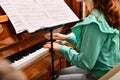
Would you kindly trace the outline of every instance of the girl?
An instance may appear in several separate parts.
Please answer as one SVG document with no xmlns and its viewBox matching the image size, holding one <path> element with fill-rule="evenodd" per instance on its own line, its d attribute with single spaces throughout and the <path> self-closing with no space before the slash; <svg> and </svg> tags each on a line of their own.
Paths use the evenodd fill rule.
<svg viewBox="0 0 120 80">
<path fill-rule="evenodd" d="M 56 51 L 60 51 L 60 53 L 64 55 L 67 60 L 71 62 L 74 66 L 58 71 L 58 74 L 61 74 L 58 78 L 57 80 L 97 80 L 109 71 L 120 61 L 119 44 L 119 32 L 118 28 L 120 27 L 120 13 L 119 0 L 78 0 L 84 2 L 85 2 L 88 10 L 89 12 L 88 16 L 85 18 L 84 18 L 82 22 L 78 23 L 73 27 L 72 28 L 72 32 L 73 32 L 75 36 L 68 36 L 58 33 L 54 33 L 53 35 L 53 39 L 58 40 L 66 40 L 70 42 L 76 46 L 77 50 L 77 51 L 70 47 L 64 46 L 66 45 L 61 45 L 57 43 L 53 43 L 54 50 Z M 49 42 L 44 45 L 45 48 L 51 48 L 51 46 Z M 50 36 L 51 35 L 47 34 L 46 36 L 49 40 Z"/>
</svg>

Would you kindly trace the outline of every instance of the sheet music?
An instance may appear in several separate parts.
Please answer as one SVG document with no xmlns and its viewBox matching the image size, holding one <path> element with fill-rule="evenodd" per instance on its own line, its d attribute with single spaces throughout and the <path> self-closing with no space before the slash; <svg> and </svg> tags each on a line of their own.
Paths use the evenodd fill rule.
<svg viewBox="0 0 120 80">
<path fill-rule="evenodd" d="M 78 19 L 75 15 L 66 4 L 64 1 L 65 0 L 43 0 L 45 1 L 41 0 L 35 0 L 39 3 L 37 4 L 40 4 L 44 11 L 44 13 L 45 11 L 47 15 L 51 17 L 50 18 L 54 21 L 54 25 L 60 24 L 64 24 L 68 22 L 72 22 L 76 20 L 78 20 Z"/>
<path fill-rule="evenodd" d="M 8 7 L 13 5 L 9 2 L 7 2 L 7 0 L 1 0 L 1 2 L 0 3 L 2 3 L 4 5 L 3 8 L 5 11 L 6 9 L 8 16 L 9 14 L 10 20 L 13 24 L 13 25 L 17 27 L 14 27 L 16 31 L 16 32 L 20 33 L 24 31 L 25 29 L 25 28 L 22 22 L 20 21 L 19 16 L 18 17 L 16 13 L 15 15 L 15 10 L 13 9 L 14 8 Z M 7 6 L 8 4 L 9 6 Z M 2 4 L 0 4 L 0 5 L 1 5 Z"/>
<path fill-rule="evenodd" d="M 77 21 L 79 20 L 76 16 L 65 3 L 64 0 L 1 0 L 0 4 L 5 11 L 9 17 L 11 21 L 14 26 L 16 33 L 20 33 L 26 30 L 31 33 L 32 32 L 34 32 L 40 29 L 44 29 L 45 28 L 54 26 L 67 23 L 70 22 Z"/>
</svg>

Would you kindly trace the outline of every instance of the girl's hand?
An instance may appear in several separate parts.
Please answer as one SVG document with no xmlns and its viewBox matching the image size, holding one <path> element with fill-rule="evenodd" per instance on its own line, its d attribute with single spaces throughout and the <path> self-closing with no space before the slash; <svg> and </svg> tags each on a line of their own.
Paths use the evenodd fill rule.
<svg viewBox="0 0 120 80">
<path fill-rule="evenodd" d="M 57 43 L 53 42 L 53 49 L 56 51 L 60 51 L 60 49 L 62 45 L 61 45 Z M 48 42 L 42 47 L 47 48 L 51 48 L 51 42 Z"/>
<path fill-rule="evenodd" d="M 53 40 L 66 40 L 68 38 L 67 35 L 62 34 L 58 33 L 53 33 L 52 37 L 53 35 Z M 50 34 L 46 34 L 45 37 L 46 38 L 49 40 L 50 40 Z"/>
</svg>

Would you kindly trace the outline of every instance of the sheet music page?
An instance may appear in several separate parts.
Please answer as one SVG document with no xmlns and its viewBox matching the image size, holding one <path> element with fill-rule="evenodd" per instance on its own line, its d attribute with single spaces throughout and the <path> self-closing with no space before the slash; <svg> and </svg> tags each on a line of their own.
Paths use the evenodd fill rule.
<svg viewBox="0 0 120 80">
<path fill-rule="evenodd" d="M 16 31 L 16 33 L 18 33 L 23 30 L 23 31 L 26 30 L 28 30 L 31 34 L 31 32 L 35 32 L 37 30 L 44 28 L 45 25 L 45 27 L 48 26 L 53 23 L 52 20 L 49 19 L 49 18 L 37 4 L 35 1 L 36 0 L 6 0 L 4 1 L 9 3 L 3 6 L 5 6 L 10 7 L 5 9 L 7 13 L 11 12 L 13 13 L 7 14 L 11 17 L 9 18 L 13 18 L 10 20 L 15 23 L 12 24 L 16 24 L 13 26 L 15 27 Z M 18 25 L 15 25 L 17 24 L 20 23 L 15 21 L 19 20 L 22 21 L 22 26 Z M 11 8 L 11 10 L 7 10 L 10 8 Z M 12 5 L 9 5 L 10 4 Z M 15 15 L 17 16 L 14 16 Z M 13 19 L 14 18 L 16 19 Z"/>
<path fill-rule="evenodd" d="M 44 12 L 46 12 L 47 15 L 50 16 L 51 19 L 54 20 L 54 24 L 52 25 L 64 24 L 69 22 L 78 21 L 79 19 L 78 18 L 67 5 L 64 1 L 65 0 L 36 0 L 41 6 L 43 8 Z"/>
<path fill-rule="evenodd" d="M 80 20 L 77 17 L 70 9 L 65 3 L 64 0 L 1 0 L 0 3 L 0 4 L 5 11 L 6 13 L 9 17 L 16 31 L 16 33 L 20 33 L 26 30 L 31 33 L 36 31 L 42 29 L 49 27 L 52 27 L 57 25 L 64 24 Z"/>
<path fill-rule="evenodd" d="M 13 28 L 15 29 L 17 33 L 20 33 L 26 30 L 26 29 L 21 21 L 20 22 L 19 16 L 16 15 L 18 14 L 16 14 L 14 9 L 11 7 L 9 7 L 13 5 L 9 2 L 8 1 L 10 0 L 0 0 L 0 4 L 5 11 L 6 11 L 9 16 L 8 16 L 10 20 L 13 24 L 13 26 L 17 26 Z"/>
</svg>

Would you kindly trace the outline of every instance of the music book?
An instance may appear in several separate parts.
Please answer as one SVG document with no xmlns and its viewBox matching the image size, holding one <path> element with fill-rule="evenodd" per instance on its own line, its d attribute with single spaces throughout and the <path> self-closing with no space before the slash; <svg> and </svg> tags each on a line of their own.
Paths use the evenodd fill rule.
<svg viewBox="0 0 120 80">
<path fill-rule="evenodd" d="M 1 6 L 8 16 L 17 34 L 21 33 L 22 32 L 27 30 L 30 34 L 31 33 L 41 29 L 50 28 L 54 26 L 55 26 L 68 23 L 79 21 L 79 19 L 63 0 L 0 0 L 0 4 Z"/>
</svg>

